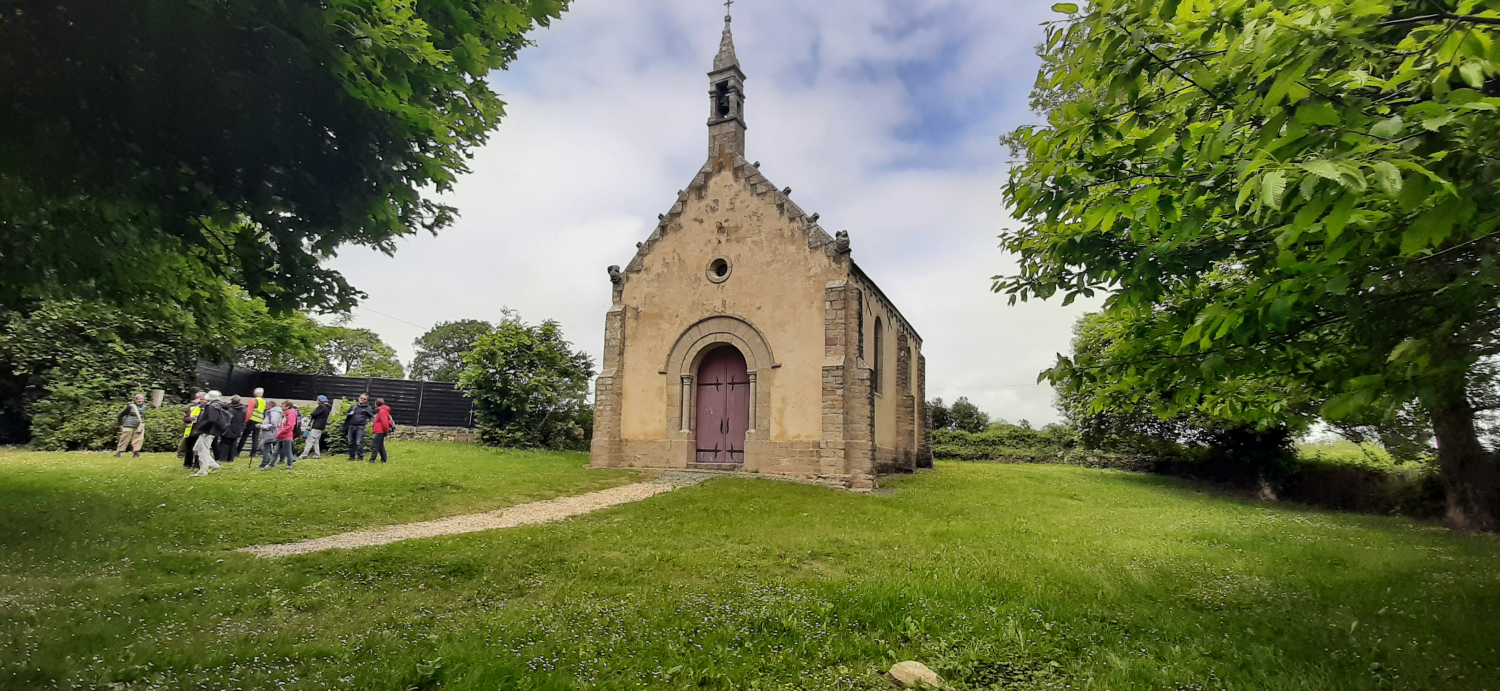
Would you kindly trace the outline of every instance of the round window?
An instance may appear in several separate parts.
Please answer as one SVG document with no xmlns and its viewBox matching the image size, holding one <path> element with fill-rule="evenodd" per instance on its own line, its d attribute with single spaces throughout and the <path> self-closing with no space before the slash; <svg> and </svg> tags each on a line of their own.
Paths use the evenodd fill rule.
<svg viewBox="0 0 1500 691">
<path fill-rule="evenodd" d="M 732 272 L 732 267 L 729 261 L 724 258 L 717 258 L 710 263 L 707 270 L 707 275 L 709 280 L 714 283 L 722 283 L 728 279 Z"/>
</svg>

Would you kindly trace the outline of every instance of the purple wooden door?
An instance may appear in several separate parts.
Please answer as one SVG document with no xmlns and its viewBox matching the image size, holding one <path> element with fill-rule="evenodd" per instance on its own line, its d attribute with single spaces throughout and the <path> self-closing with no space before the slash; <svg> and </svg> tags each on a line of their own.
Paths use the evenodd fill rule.
<svg viewBox="0 0 1500 691">
<path fill-rule="evenodd" d="M 750 387 L 746 360 L 735 347 L 721 347 L 708 355 L 700 365 L 697 382 L 698 407 L 697 412 L 697 463 L 743 463 L 746 435 L 749 425 Z"/>
</svg>

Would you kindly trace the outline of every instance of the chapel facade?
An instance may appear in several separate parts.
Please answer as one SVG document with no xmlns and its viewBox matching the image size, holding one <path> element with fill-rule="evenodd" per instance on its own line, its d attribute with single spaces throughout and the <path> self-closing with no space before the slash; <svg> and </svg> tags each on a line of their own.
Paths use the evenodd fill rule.
<svg viewBox="0 0 1500 691">
<path fill-rule="evenodd" d="M 735 53 L 728 16 L 721 44 L 710 74 L 709 159 L 624 269 L 609 267 L 614 303 L 607 315 L 604 362 L 596 384 L 593 467 L 734 470 L 790 477 L 858 490 L 874 489 L 878 475 L 931 467 L 930 420 L 925 404 L 925 364 L 920 336 L 880 288 L 854 263 L 847 231 L 832 237 L 791 199 L 791 188 L 777 188 L 746 158 L 745 77 Z"/>
</svg>

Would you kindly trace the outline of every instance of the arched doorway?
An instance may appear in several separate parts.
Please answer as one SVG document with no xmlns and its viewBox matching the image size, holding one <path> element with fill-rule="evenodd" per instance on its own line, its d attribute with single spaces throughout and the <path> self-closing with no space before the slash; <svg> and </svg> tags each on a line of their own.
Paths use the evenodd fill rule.
<svg viewBox="0 0 1500 691">
<path fill-rule="evenodd" d="M 749 421 L 751 386 L 745 357 L 734 346 L 722 346 L 708 353 L 699 366 L 697 380 L 697 447 L 696 462 L 715 464 L 743 464 L 745 459 L 745 444 Z"/>
</svg>

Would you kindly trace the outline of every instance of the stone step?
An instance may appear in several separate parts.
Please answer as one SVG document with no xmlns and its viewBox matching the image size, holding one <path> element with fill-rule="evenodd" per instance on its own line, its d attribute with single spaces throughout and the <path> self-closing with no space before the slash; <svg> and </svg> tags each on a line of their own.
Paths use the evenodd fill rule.
<svg viewBox="0 0 1500 691">
<path fill-rule="evenodd" d="M 688 463 L 688 469 L 693 470 L 698 470 L 728 472 L 735 472 L 743 470 L 743 464 L 735 463 Z"/>
</svg>

